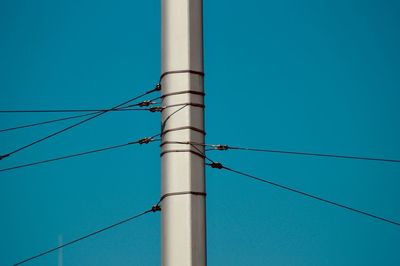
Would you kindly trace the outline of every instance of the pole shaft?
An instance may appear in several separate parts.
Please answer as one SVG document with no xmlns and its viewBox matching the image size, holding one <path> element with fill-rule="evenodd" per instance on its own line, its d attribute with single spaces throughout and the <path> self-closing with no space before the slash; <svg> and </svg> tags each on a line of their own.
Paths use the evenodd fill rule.
<svg viewBox="0 0 400 266">
<path fill-rule="evenodd" d="M 163 97 L 163 106 L 172 106 L 163 110 L 162 121 L 166 121 L 162 141 L 184 141 L 204 143 L 204 119 L 203 74 L 203 44 L 202 21 L 202 0 L 161 0 L 162 4 L 162 75 L 162 94 L 171 96 Z M 162 200 L 161 228 L 162 232 L 162 247 L 161 262 L 163 266 L 206 266 L 206 236 L 204 159 L 199 155 L 199 151 L 190 145 L 174 144 L 169 144 L 162 145 L 162 195 L 169 195 Z M 198 147 L 203 153 L 203 147 Z M 194 94 L 187 91 L 194 91 Z"/>
</svg>

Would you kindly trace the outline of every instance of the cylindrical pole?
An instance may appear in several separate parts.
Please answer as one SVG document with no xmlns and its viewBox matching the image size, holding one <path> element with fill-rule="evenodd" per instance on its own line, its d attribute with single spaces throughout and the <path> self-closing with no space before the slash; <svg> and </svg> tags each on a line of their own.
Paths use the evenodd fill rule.
<svg viewBox="0 0 400 266">
<path fill-rule="evenodd" d="M 204 122 L 203 59 L 202 8 L 202 0 L 161 0 L 162 4 L 162 77 L 161 81 L 164 109 L 162 115 L 163 126 L 161 158 L 162 168 L 162 210 L 161 214 L 162 246 L 161 262 L 163 266 L 206 266 L 206 233 L 205 210 L 205 188 L 203 147 L 186 144 L 178 144 L 173 142 L 204 143 Z"/>
</svg>

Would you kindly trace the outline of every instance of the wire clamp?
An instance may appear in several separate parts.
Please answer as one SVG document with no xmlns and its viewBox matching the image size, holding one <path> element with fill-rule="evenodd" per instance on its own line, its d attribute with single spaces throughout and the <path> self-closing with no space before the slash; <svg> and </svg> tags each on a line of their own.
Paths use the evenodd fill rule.
<svg viewBox="0 0 400 266">
<path fill-rule="evenodd" d="M 147 100 L 143 101 L 139 103 L 138 104 L 139 107 L 146 107 L 150 106 L 153 102 L 149 101 L 150 100 Z"/>
<path fill-rule="evenodd" d="M 152 212 L 156 212 L 161 211 L 161 207 L 159 205 L 156 205 L 152 206 L 151 210 Z"/>
<path fill-rule="evenodd" d="M 156 85 L 154 89 L 156 91 L 160 91 L 161 89 L 161 84 L 159 83 L 157 84 Z"/>
<path fill-rule="evenodd" d="M 150 137 L 146 137 L 141 139 L 137 142 L 140 144 L 147 144 L 149 143 L 154 139 Z"/>
<path fill-rule="evenodd" d="M 215 150 L 224 151 L 228 150 L 229 148 L 229 146 L 228 145 L 224 145 L 218 144 L 220 145 L 212 145 L 212 146 Z"/>
<path fill-rule="evenodd" d="M 149 108 L 149 111 L 154 113 L 155 112 L 162 112 L 164 108 L 159 106 L 155 107 L 153 107 Z"/>
<path fill-rule="evenodd" d="M 213 168 L 222 169 L 223 167 L 223 165 L 221 163 L 217 162 L 213 162 L 209 165 Z"/>
</svg>

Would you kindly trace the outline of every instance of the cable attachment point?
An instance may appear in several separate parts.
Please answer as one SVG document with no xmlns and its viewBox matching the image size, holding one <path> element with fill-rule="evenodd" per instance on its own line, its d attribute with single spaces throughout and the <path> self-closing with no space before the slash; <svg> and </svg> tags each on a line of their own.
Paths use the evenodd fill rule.
<svg viewBox="0 0 400 266">
<path fill-rule="evenodd" d="M 160 91 L 161 89 L 161 84 L 159 83 L 157 84 L 156 85 L 154 89 L 156 91 Z"/>
<path fill-rule="evenodd" d="M 146 144 L 150 143 L 153 139 L 152 137 L 146 137 L 141 139 L 137 142 L 140 144 Z"/>
<path fill-rule="evenodd" d="M 1 160 L 10 156 L 10 154 L 6 154 L 4 155 L 0 155 L 0 160 Z"/>
<path fill-rule="evenodd" d="M 151 105 L 152 103 L 152 102 L 148 100 L 144 100 L 146 101 L 143 101 L 139 103 L 138 104 L 139 107 L 147 107 Z"/>
<path fill-rule="evenodd" d="M 217 162 L 211 162 L 213 163 L 209 164 L 212 168 L 222 169 L 223 167 L 223 165 L 221 163 Z"/>
<path fill-rule="evenodd" d="M 154 212 L 161 211 L 161 207 L 158 205 L 154 205 L 153 207 L 152 205 L 151 211 Z"/>
<path fill-rule="evenodd" d="M 216 150 L 225 151 L 229 149 L 229 146 L 228 145 L 224 145 L 218 144 L 220 145 L 212 145 L 212 147 Z"/>
<path fill-rule="evenodd" d="M 156 106 L 158 107 L 153 107 L 149 108 L 149 111 L 152 112 L 162 112 L 164 108 L 162 107 Z"/>
</svg>

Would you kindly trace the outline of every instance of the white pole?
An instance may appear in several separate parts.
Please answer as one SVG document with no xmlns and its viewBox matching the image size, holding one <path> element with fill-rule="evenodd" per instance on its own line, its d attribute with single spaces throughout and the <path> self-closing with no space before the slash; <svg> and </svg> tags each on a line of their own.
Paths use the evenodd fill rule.
<svg viewBox="0 0 400 266">
<path fill-rule="evenodd" d="M 206 261 L 205 183 L 204 176 L 204 158 L 202 157 L 203 147 L 198 145 L 199 151 L 191 145 L 171 143 L 175 141 L 186 142 L 204 143 L 204 129 L 203 54 L 202 13 L 202 0 L 161 0 L 162 6 L 162 80 L 161 78 L 164 111 L 163 109 L 162 120 L 166 121 L 162 138 L 161 162 L 162 166 L 162 210 L 161 214 L 162 246 L 161 262 L 163 266 L 206 266 Z"/>
</svg>

